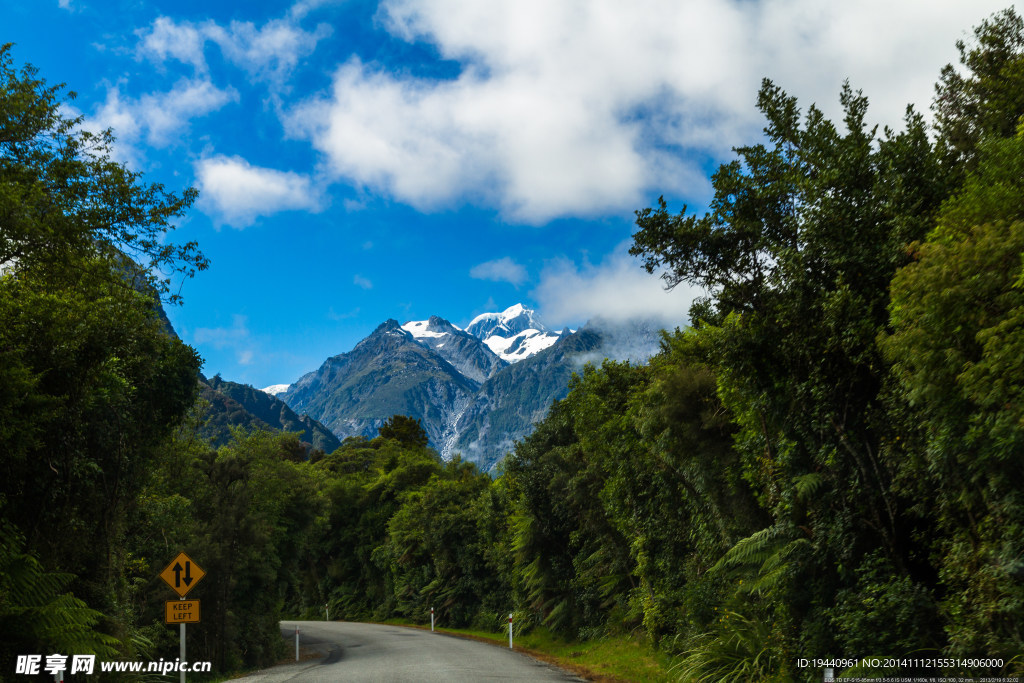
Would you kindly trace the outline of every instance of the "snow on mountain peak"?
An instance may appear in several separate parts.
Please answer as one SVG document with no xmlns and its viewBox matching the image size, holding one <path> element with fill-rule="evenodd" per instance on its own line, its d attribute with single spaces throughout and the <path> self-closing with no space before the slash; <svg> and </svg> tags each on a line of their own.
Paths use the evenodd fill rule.
<svg viewBox="0 0 1024 683">
<path fill-rule="evenodd" d="M 528 329 L 510 337 L 502 337 L 494 334 L 483 341 L 494 353 L 507 362 L 514 363 L 531 356 L 551 346 L 559 339 L 560 335 L 549 332 L 544 332 L 534 329 Z"/>
<path fill-rule="evenodd" d="M 438 332 L 430 330 L 430 320 L 422 321 L 408 321 L 401 328 L 408 332 L 414 337 L 418 339 L 431 337 L 432 338 L 440 337 L 449 333 L 445 332 Z"/>
<path fill-rule="evenodd" d="M 507 309 L 501 314 L 502 318 L 510 319 L 519 316 L 524 312 L 533 313 L 533 311 L 526 309 L 521 303 L 517 303 Z"/>
<path fill-rule="evenodd" d="M 493 312 L 480 314 L 467 326 L 466 331 L 482 340 L 497 355 L 504 360 L 513 363 L 533 355 L 553 345 L 561 335 L 550 331 L 536 318 L 534 311 L 518 303 L 499 313 Z"/>
<path fill-rule="evenodd" d="M 291 385 L 289 384 L 276 384 L 269 386 L 260 390 L 273 396 L 276 396 L 286 391 Z"/>
<path fill-rule="evenodd" d="M 401 326 L 403 330 L 409 333 L 415 338 L 419 340 L 427 338 L 436 338 L 451 334 L 452 330 L 456 332 L 462 332 L 461 328 L 458 327 L 446 320 L 437 316 L 431 316 L 428 320 L 418 321 L 410 321 Z"/>
<path fill-rule="evenodd" d="M 466 331 L 483 340 L 496 336 L 504 338 L 509 338 L 530 329 L 540 332 L 547 332 L 547 328 L 536 318 L 533 310 L 524 307 L 520 302 L 499 313 L 490 312 L 479 315 L 467 326 Z"/>
</svg>

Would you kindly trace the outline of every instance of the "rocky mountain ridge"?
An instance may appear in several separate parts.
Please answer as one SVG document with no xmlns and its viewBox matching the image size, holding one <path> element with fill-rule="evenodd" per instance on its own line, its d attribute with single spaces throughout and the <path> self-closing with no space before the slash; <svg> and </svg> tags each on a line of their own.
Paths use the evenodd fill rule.
<svg viewBox="0 0 1024 683">
<path fill-rule="evenodd" d="M 340 440 L 350 436 L 374 437 L 384 421 L 396 413 L 420 419 L 432 445 L 447 459 L 458 453 L 488 470 L 546 414 L 552 402 L 565 396 L 572 373 L 581 369 L 586 362 L 600 362 L 606 357 L 644 361 L 658 350 L 657 327 L 635 321 L 623 324 L 597 320 L 576 331 L 551 332 L 541 324 L 533 311 L 518 304 L 500 313 L 479 315 L 463 330 L 439 316 L 399 324 L 395 319 L 384 322 L 350 351 L 334 356 L 277 395 L 297 413 L 306 413 L 328 427 Z M 515 349 L 508 360 L 492 348 Z"/>
<path fill-rule="evenodd" d="M 248 385 L 224 380 L 219 375 L 211 378 L 199 377 L 200 396 L 209 405 L 201 432 L 215 448 L 230 442 L 230 427 L 260 428 L 282 431 L 297 432 L 300 440 L 307 450 L 314 449 L 330 453 L 340 446 L 340 442 L 329 428 L 307 415 L 298 415 L 286 404 L 274 396 Z"/>
</svg>

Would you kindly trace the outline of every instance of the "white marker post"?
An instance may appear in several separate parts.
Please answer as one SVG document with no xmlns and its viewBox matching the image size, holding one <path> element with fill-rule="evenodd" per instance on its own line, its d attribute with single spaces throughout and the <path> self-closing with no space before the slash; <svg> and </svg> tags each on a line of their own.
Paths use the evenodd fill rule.
<svg viewBox="0 0 1024 683">
<path fill-rule="evenodd" d="M 329 604 L 325 604 L 325 620 L 329 622 Z"/>
<path fill-rule="evenodd" d="M 513 650 L 513 634 L 512 627 L 513 615 L 511 612 L 508 619 L 509 625 L 509 648 Z"/>
<path fill-rule="evenodd" d="M 299 629 L 296 625 L 295 632 L 295 654 L 296 662 L 298 662 L 300 658 L 299 654 Z"/>
<path fill-rule="evenodd" d="M 186 625 L 184 622 L 180 624 L 180 660 L 182 663 L 186 662 Z M 183 668 L 180 672 L 180 683 L 186 683 L 185 678 L 185 672 Z M 179 599 L 183 601 L 186 598 L 182 595 Z"/>
<path fill-rule="evenodd" d="M 431 631 L 434 632 L 434 626 L 435 620 L 434 613 L 434 609 L 432 606 L 430 610 L 431 626 Z"/>
</svg>

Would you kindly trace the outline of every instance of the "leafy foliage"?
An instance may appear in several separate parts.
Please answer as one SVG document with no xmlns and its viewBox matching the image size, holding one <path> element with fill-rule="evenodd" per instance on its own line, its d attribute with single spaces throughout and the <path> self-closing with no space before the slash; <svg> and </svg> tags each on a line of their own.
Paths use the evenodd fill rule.
<svg viewBox="0 0 1024 683">
<path fill-rule="evenodd" d="M 891 309 L 894 332 L 883 341 L 896 376 L 922 426 L 923 445 L 900 474 L 922 493 L 938 485 L 948 494 L 933 498 L 929 510 L 943 532 L 933 547 L 946 595 L 943 604 L 953 651 L 963 653 L 980 649 L 1003 652 L 1020 651 L 1024 646 L 1021 618 L 1024 602 L 1020 579 L 1024 549 L 1024 504 L 1019 485 L 1024 469 L 1023 460 L 1024 338 L 1024 270 L 1021 258 L 1024 250 L 1024 128 L 1013 138 L 981 143 L 977 170 L 944 208 L 937 226 L 926 242 L 915 245 L 916 261 L 902 269 L 893 280 Z"/>
<path fill-rule="evenodd" d="M 608 362 L 571 377 L 567 394 L 501 464 L 495 481 L 458 459 L 443 463 L 415 417 L 374 412 L 378 436 L 348 438 L 330 453 L 305 450 L 296 435 L 236 428 L 217 451 L 203 438 L 194 395 L 199 362 L 192 350 L 162 333 L 153 289 L 126 286 L 131 265 L 110 255 L 129 244 L 181 273 L 202 265 L 188 246 L 168 252 L 147 241 L 190 202 L 144 186 L 103 157 L 107 136 L 87 137 L 56 113 L 56 93 L 28 72 L 15 76 L 5 47 L 0 150 L 0 214 L 29 207 L 0 228 L 0 254 L 14 269 L 0 279 L 0 501 L 0 615 L 30 622 L 7 642 L 32 650 L 51 642 L 108 653 L 150 642 L 154 653 L 173 653 L 173 637 L 159 620 L 163 596 L 153 577 L 166 558 L 185 548 L 210 574 L 193 594 L 205 602 L 193 649 L 223 671 L 266 665 L 281 651 L 278 617 L 318 615 L 325 604 L 337 619 L 424 619 L 432 607 L 443 625 L 495 627 L 513 610 L 522 629 L 537 625 L 572 640 L 633 631 L 677 656 L 684 680 L 813 680 L 821 673 L 796 666 L 797 657 L 914 654 L 1003 657 L 1017 674 L 1024 648 L 1024 502 L 1020 489 L 1024 426 L 1024 131 L 1018 78 L 1024 50 L 1020 18 L 1010 9 L 980 25 L 974 46 L 959 45 L 966 74 L 943 70 L 936 103 L 939 137 L 934 141 L 911 108 L 900 132 L 868 126 L 866 97 L 844 85 L 840 126 L 812 106 L 802 118 L 796 100 L 766 80 L 758 96 L 766 137 L 717 170 L 709 213 L 669 215 L 666 201 L 638 212 L 634 249 L 651 272 L 665 268 L 667 284 L 697 283 L 709 293 L 692 308 L 693 328 L 663 336 L 662 352 L 646 366 Z M 126 194 L 125 206 L 92 211 L 108 190 Z M 524 396 L 519 414 L 510 406 L 493 419 L 522 420 L 535 406 Z M 345 385 L 357 395 L 364 377 L 355 363 Z M 67 165 L 66 197 L 55 183 Z M 51 129 L 59 146 L 33 136 Z"/>
<path fill-rule="evenodd" d="M 109 158 L 114 137 L 110 130 L 95 134 L 80 129 L 85 117 L 65 118 L 62 108 L 62 86 L 48 86 L 30 65 L 15 71 L 10 44 L 0 46 L 0 264 L 14 272 L 42 269 L 63 283 L 71 283 L 88 273 L 129 288 L 144 289 L 151 287 L 174 303 L 181 299 L 171 288 L 173 274 L 190 277 L 210 265 L 193 241 L 179 246 L 165 240 L 166 233 L 173 229 L 171 221 L 183 215 L 198 195 L 191 187 L 180 196 L 167 192 L 161 185 L 141 183 L 141 176 Z M 89 266 L 89 258 L 101 258 L 104 263 L 99 267 Z"/>
<path fill-rule="evenodd" d="M 84 602 L 65 590 L 74 577 L 70 574 L 47 572 L 33 555 L 23 552 L 24 541 L 10 524 L 0 521 L 0 658 L 5 662 L 13 662 L 16 655 L 29 651 L 40 643 L 45 643 L 59 652 L 70 652 L 112 657 L 120 644 L 118 639 L 95 630 L 103 619 L 102 613 L 88 607 Z"/>
<path fill-rule="evenodd" d="M 81 120 L 64 118 L 60 86 L 47 86 L 31 67 L 14 70 L 9 46 L 0 47 L 0 385 L 0 466 L 4 537 L 5 589 L 29 591 L 8 604 L 25 621 L 15 640 L 27 652 L 51 651 L 54 645 L 105 654 L 132 650 L 131 621 L 123 607 L 129 589 L 121 578 L 129 562 L 123 543 L 127 519 L 161 446 L 194 401 L 199 359 L 193 350 L 165 333 L 159 310 L 159 296 L 176 301 L 168 280 L 173 273 L 187 276 L 207 265 L 192 243 L 178 248 L 164 239 L 171 222 L 193 201 L 194 190 L 178 198 L 109 159 L 110 134 L 93 135 L 79 130 Z M 129 256 L 146 261 L 137 266 Z"/>
<path fill-rule="evenodd" d="M 940 140 L 949 151 L 950 163 L 963 165 L 963 170 L 972 170 L 977 162 L 977 147 L 987 137 L 1003 138 L 1012 136 L 1018 124 L 1018 118 L 1024 111 L 1024 22 L 1012 6 L 986 20 L 975 28 L 973 42 L 957 41 L 960 63 L 966 70 L 966 74 L 951 65 L 943 67 L 933 107 Z"/>
</svg>

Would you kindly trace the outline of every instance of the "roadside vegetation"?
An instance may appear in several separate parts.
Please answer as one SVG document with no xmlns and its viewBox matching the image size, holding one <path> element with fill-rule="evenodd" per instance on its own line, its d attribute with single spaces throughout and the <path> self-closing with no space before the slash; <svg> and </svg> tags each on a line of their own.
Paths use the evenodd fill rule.
<svg viewBox="0 0 1024 683">
<path fill-rule="evenodd" d="M 718 169 L 708 214 L 674 213 L 664 201 L 637 212 L 633 252 L 670 284 L 697 283 L 709 294 L 693 306 L 690 326 L 665 335 L 661 353 L 644 366 L 612 362 L 580 369 L 566 398 L 510 453 L 493 479 L 460 459 L 442 462 L 416 420 L 394 415 L 373 439 L 349 438 L 331 453 L 307 452 L 294 434 L 238 430 L 217 450 L 198 436 L 205 411 L 196 400 L 200 358 L 161 327 L 158 302 L 175 303 L 173 278 L 190 276 L 208 265 L 194 244 L 174 245 L 166 236 L 196 196 L 151 185 L 109 159 L 110 136 L 90 136 L 61 114 L 62 92 L 13 64 L 9 47 L 0 51 L 0 582 L 0 680 L 11 680 L 16 654 L 61 652 L 127 659 L 177 656 L 177 632 L 163 625 L 163 601 L 174 597 L 156 576 L 183 549 L 208 573 L 189 597 L 202 600 L 203 622 L 189 630 L 189 660 L 211 660 L 219 673 L 267 665 L 284 653 L 276 622 L 283 617 L 343 619 L 427 623 L 434 607 L 438 626 L 503 637 L 511 610 L 521 644 L 630 680 L 680 680 L 821 680 L 821 667 L 802 666 L 800 659 L 907 658 L 901 663 L 856 674 L 1024 675 L 1024 224 L 1024 22 L 1009 9 L 984 22 L 960 48 L 962 65 L 943 69 L 936 89 L 934 130 L 911 108 L 900 131 L 872 127 L 867 97 L 844 85 L 842 122 L 833 122 L 765 80 L 757 98 L 766 133 Z M 649 656 L 653 669 L 627 669 Z"/>
<path fill-rule="evenodd" d="M 658 683 L 678 680 L 678 676 L 672 669 L 674 661 L 666 652 L 655 647 L 641 634 L 606 636 L 590 641 L 568 640 L 556 636 L 541 626 L 514 636 L 514 646 L 516 650 L 575 674 L 587 680 L 615 682 L 626 681 L 647 681 Z M 493 630 L 463 629 L 436 627 L 435 632 L 486 642 L 496 647 L 508 648 L 508 630 L 496 634 Z M 385 623 L 409 626 L 427 630 L 429 626 L 404 620 L 390 620 Z"/>
</svg>

